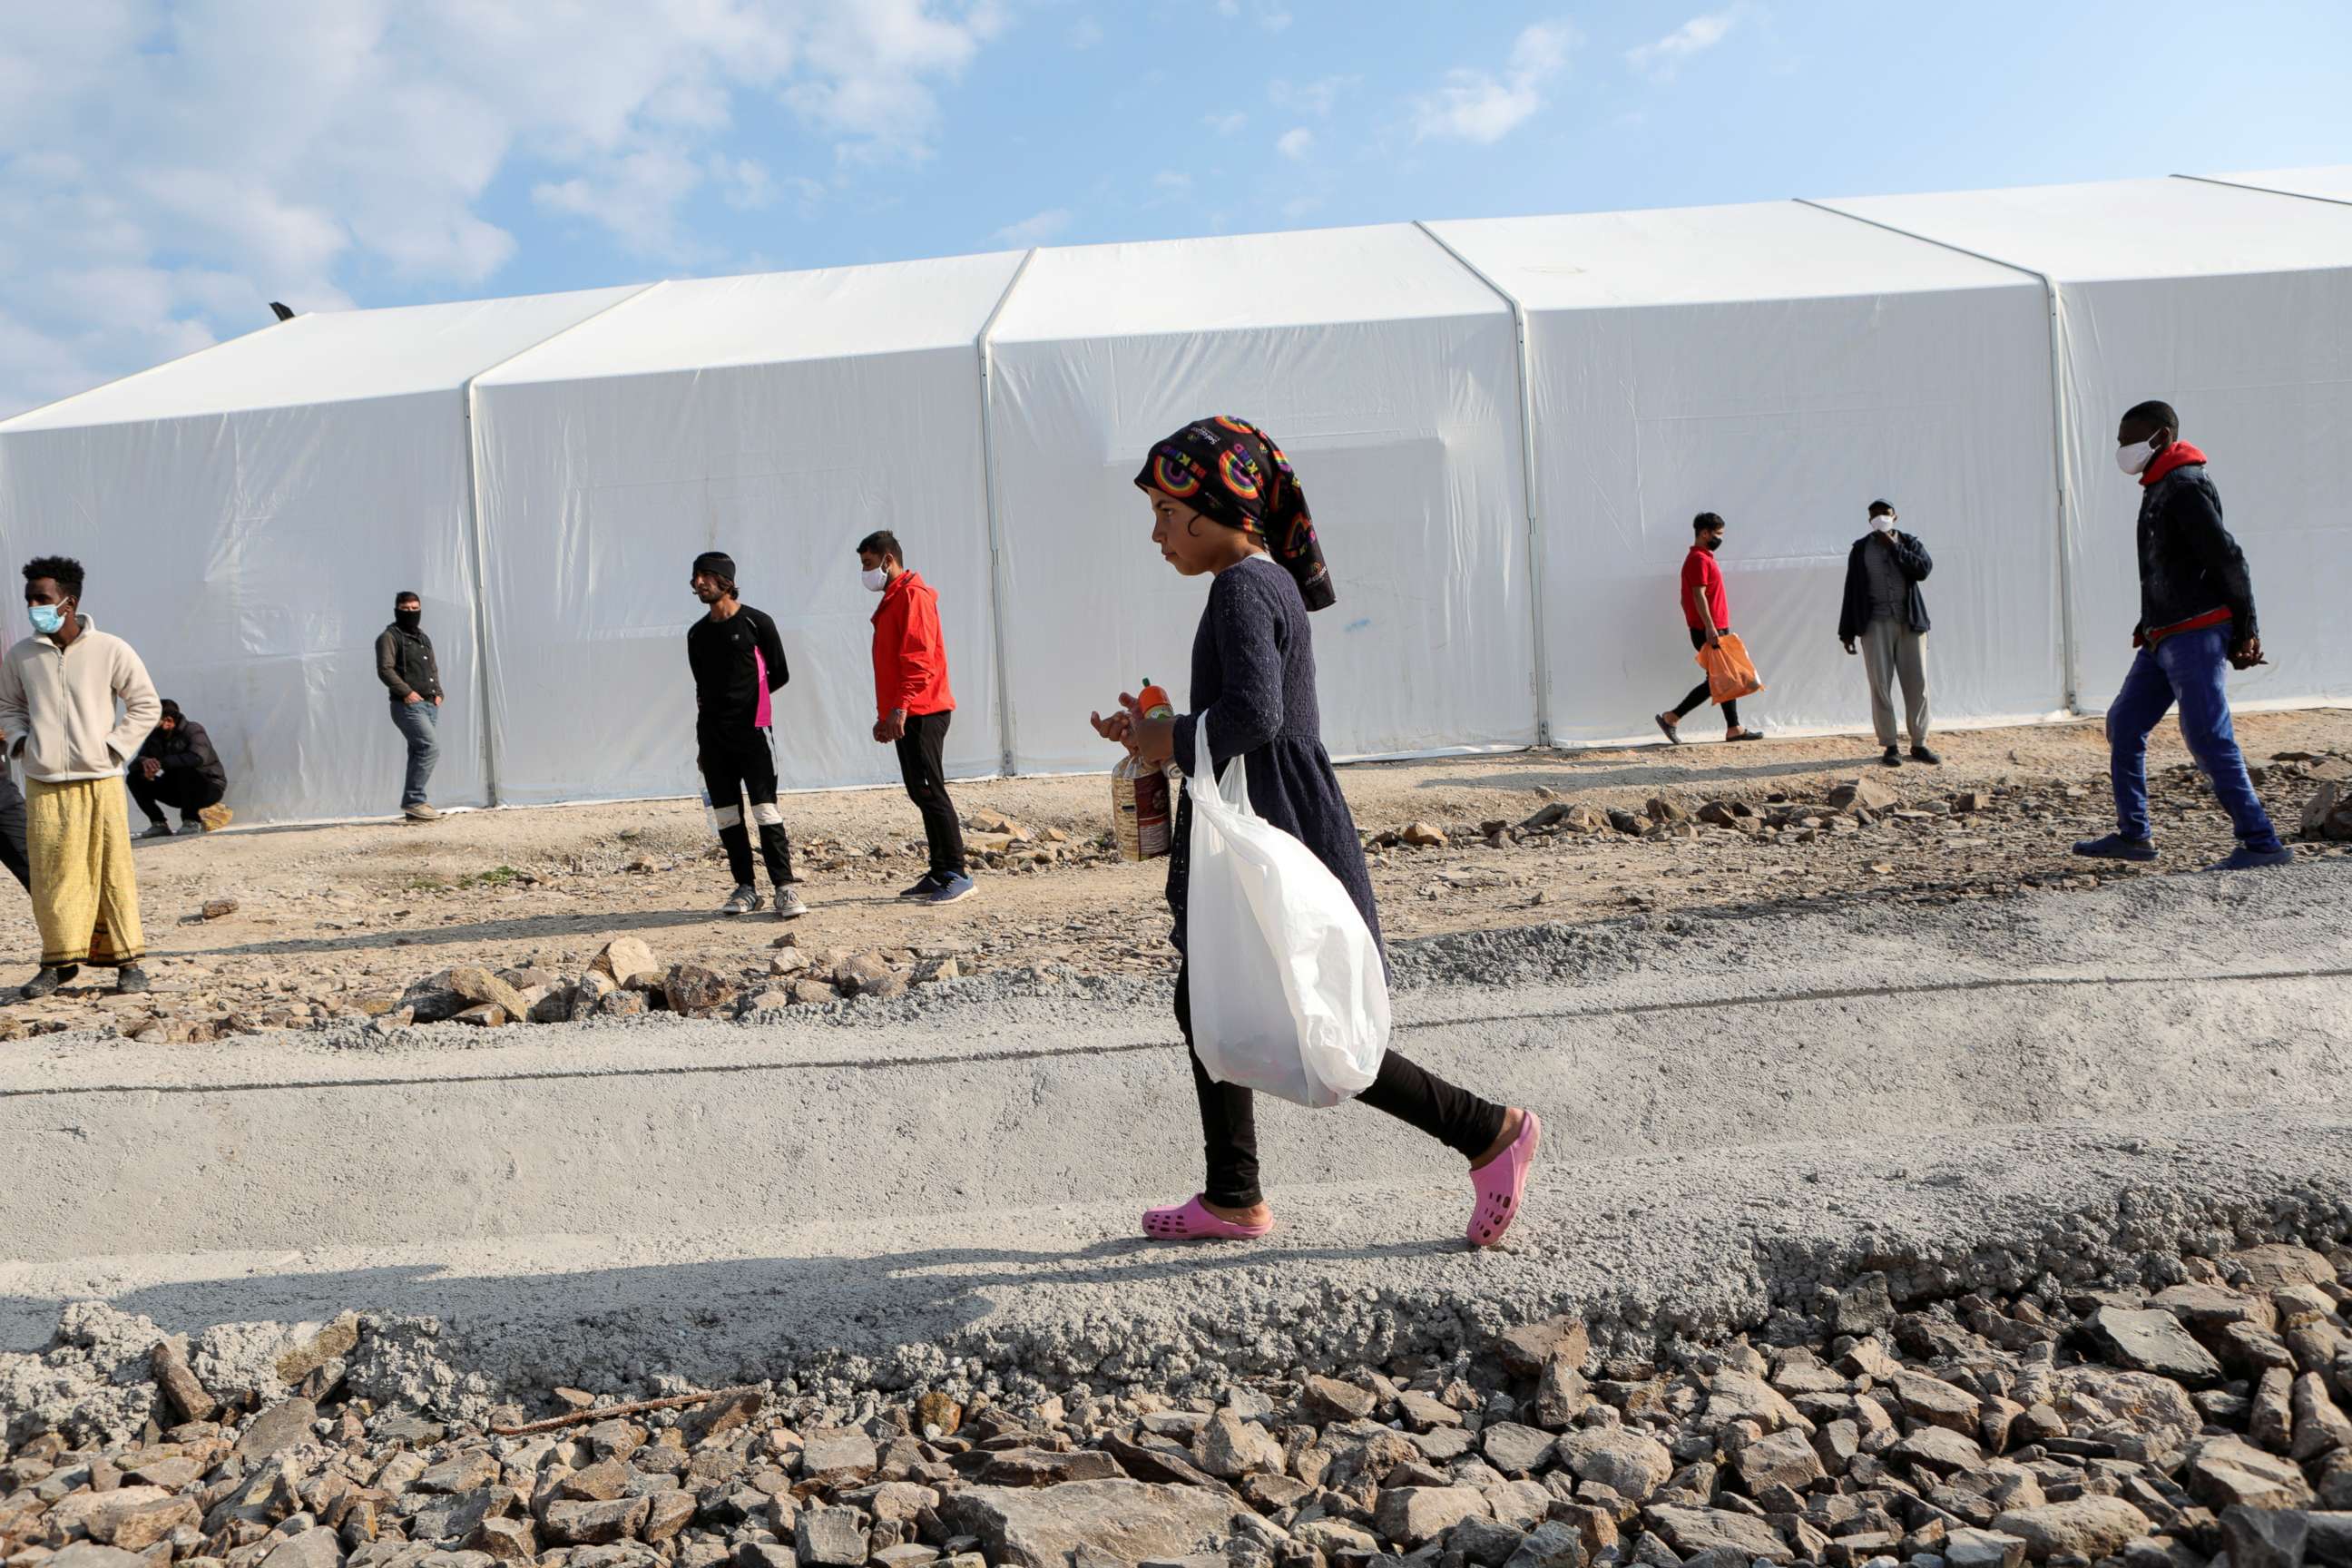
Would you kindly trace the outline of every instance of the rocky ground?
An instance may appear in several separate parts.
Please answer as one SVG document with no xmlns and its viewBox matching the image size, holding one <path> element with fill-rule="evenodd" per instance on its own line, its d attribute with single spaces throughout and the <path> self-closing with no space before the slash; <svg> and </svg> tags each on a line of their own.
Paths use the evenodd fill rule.
<svg viewBox="0 0 2352 1568">
<path fill-rule="evenodd" d="M 729 922 L 709 912 L 728 889 L 698 807 L 675 802 L 459 815 L 424 829 L 382 825 L 241 831 L 139 847 L 155 993 L 113 998 L 90 975 L 56 997 L 0 1015 L 0 1040 L 76 1028 L 176 1044 L 275 1029 L 371 1030 L 379 1037 L 441 1018 L 487 1025 L 656 1012 L 760 1016 L 974 975 L 1021 976 L 1041 969 L 1158 980 L 1171 972 L 1160 864 L 1120 864 L 1108 850 L 1104 779 L 1008 779 L 958 787 L 980 866 L 981 897 L 944 909 L 904 905 L 891 896 L 923 868 L 913 814 L 896 794 L 868 790 L 787 799 L 812 914 L 786 927 L 761 914 Z M 2228 850 L 2228 826 L 2168 728 L 2152 755 L 2155 819 L 2167 860 L 2144 869 L 2072 858 L 2068 843 L 2112 826 L 2100 732 L 2088 722 L 1939 736 L 1946 765 L 1884 770 L 1850 737 L 1351 766 L 1342 777 L 1365 834 L 1387 933 L 1401 938 L 1688 910 L 1740 911 L 1866 898 L 1936 905 L 2196 868 Z M 2352 711 L 2243 715 L 2238 727 L 2269 808 L 2311 858 L 2352 853 Z M 0 914 L 0 941 L 32 946 L 30 918 L 20 902 Z"/>
<path fill-rule="evenodd" d="M 2194 1256 L 2151 1255 L 2128 1277 L 2069 1283 L 2047 1270 L 2013 1293 L 1941 1296 L 1877 1272 L 1823 1287 L 1770 1342 L 1594 1342 L 1581 1321 L 1554 1319 L 1452 1353 L 1165 1393 L 1132 1386 L 1005 1389 L 962 1363 L 910 1396 L 849 1397 L 769 1384 L 620 1405 L 588 1390 L 555 1389 L 547 1408 L 494 1407 L 481 1424 L 377 1401 L 389 1337 L 376 1320 L 348 1318 L 276 1342 L 216 1329 L 189 1342 L 96 1303 L 68 1310 L 46 1365 L 107 1372 L 110 1392 L 54 1426 L 15 1414 L 0 1454 L 0 1559 L 11 1568 L 626 1568 L 660 1563 L 747 1568 L 1081 1568 L 1181 1563 L 1190 1568 L 1586 1568 L 1827 1564 L 1831 1568 L 2020 1568 L 2020 1564 L 2274 1568 L 2352 1563 L 2351 1251 L 2335 1233 Z"/>
</svg>

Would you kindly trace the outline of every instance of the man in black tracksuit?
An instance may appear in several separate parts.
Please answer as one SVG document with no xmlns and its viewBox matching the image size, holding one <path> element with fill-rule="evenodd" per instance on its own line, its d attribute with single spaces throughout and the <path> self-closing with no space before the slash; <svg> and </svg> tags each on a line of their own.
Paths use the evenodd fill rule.
<svg viewBox="0 0 2352 1568">
<path fill-rule="evenodd" d="M 776 804 L 777 778 L 770 741 L 771 694 L 789 680 L 780 637 L 772 617 L 738 599 L 734 562 L 723 552 L 709 552 L 696 557 L 689 585 L 709 612 L 688 631 L 688 658 L 696 687 L 698 761 L 737 887 L 719 911 L 730 915 L 752 912 L 761 907 L 743 805 L 747 795 L 781 919 L 792 920 L 807 912 L 795 889 L 787 836 Z"/>
<path fill-rule="evenodd" d="M 128 772 L 126 783 L 131 795 L 151 821 L 144 837 L 172 837 L 173 830 L 166 821 L 165 808 L 177 806 L 183 818 L 182 834 L 193 834 L 225 826 L 233 814 L 222 804 L 226 792 L 226 772 L 202 724 L 186 718 L 174 700 L 161 702 L 162 719 L 142 745 Z"/>
</svg>

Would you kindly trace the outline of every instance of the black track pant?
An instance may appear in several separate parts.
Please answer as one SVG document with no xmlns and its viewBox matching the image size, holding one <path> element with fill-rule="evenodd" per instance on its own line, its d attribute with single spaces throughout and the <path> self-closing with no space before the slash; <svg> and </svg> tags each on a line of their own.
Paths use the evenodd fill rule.
<svg viewBox="0 0 2352 1568">
<path fill-rule="evenodd" d="M 0 766 L 0 863 L 30 893 L 26 811 L 24 796 L 4 766 Z"/>
<path fill-rule="evenodd" d="M 1485 1152 L 1503 1131 L 1507 1110 L 1436 1077 L 1391 1048 L 1385 1054 L 1374 1083 L 1356 1098 L 1358 1101 L 1409 1123 L 1471 1160 Z M 1262 1202 L 1253 1090 L 1211 1080 L 1196 1052 L 1190 1056 L 1203 1130 L 1207 1178 L 1202 1195 L 1212 1204 L 1244 1209 Z M 1180 972 L 1175 993 L 1176 1018 L 1191 1049 L 1192 1033 L 1188 969 Z"/>
<path fill-rule="evenodd" d="M 961 825 L 945 784 L 942 749 L 953 713 L 950 710 L 930 714 L 907 716 L 906 733 L 895 743 L 906 792 L 921 815 L 928 844 L 930 873 L 939 878 L 965 875 L 966 864 Z"/>
<path fill-rule="evenodd" d="M 777 778 L 767 731 L 747 725 L 733 730 L 698 731 L 698 763 L 719 825 L 719 835 L 737 886 L 755 884 L 751 828 L 758 828 L 761 854 L 772 883 L 780 889 L 793 883 L 789 842 L 776 802 Z M 747 796 L 751 824 L 745 823 Z"/>
<path fill-rule="evenodd" d="M 1702 679 L 1696 686 L 1673 711 L 1677 720 L 1711 700 L 1711 688 L 1707 679 Z M 1722 705 L 1727 730 L 1738 727 L 1736 699 Z M 1689 627 L 1694 651 L 1705 647 L 1706 638 L 1705 628 Z M 1717 628 L 1727 634 L 1731 628 L 1727 626 Z"/>
<path fill-rule="evenodd" d="M 198 811 L 220 802 L 225 792 L 203 774 L 191 769 L 165 770 L 152 779 L 144 777 L 135 759 L 125 779 L 131 795 L 152 823 L 163 824 L 166 819 L 166 808 L 178 807 L 184 821 L 194 820 Z"/>
</svg>

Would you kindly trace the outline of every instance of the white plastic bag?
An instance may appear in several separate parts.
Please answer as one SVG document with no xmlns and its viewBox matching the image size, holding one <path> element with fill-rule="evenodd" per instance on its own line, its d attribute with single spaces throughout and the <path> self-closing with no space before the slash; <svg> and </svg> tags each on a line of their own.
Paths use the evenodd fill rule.
<svg viewBox="0 0 2352 1568">
<path fill-rule="evenodd" d="M 1390 1035 L 1391 1011 L 1381 955 L 1372 934 L 1344 886 L 1300 840 L 1255 815 L 1249 805 L 1244 760 L 1236 756 L 1220 779 L 1192 781 L 1186 929 L 1193 1047 L 1212 1079 L 1263 1090 L 1310 1107 L 1333 1106 L 1362 1091 L 1374 1081 Z M 1213 757 L 1205 721 L 1196 740 L 1201 759 Z"/>
</svg>

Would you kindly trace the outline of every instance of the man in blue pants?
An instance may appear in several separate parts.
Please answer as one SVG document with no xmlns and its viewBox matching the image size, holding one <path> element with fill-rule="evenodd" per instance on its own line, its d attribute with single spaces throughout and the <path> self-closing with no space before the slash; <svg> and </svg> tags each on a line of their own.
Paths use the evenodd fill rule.
<svg viewBox="0 0 2352 1568">
<path fill-rule="evenodd" d="M 2233 732 L 2225 689 L 2225 667 L 2244 670 L 2263 662 L 2248 571 L 2242 553 L 2223 525 L 2221 502 L 2201 451 L 2179 438 L 2179 418 L 2169 405 L 2147 401 L 2126 412 L 2119 426 L 2117 461 L 2144 489 L 2136 531 L 2142 605 L 2133 641 L 2139 651 L 2106 717 L 2118 831 L 2073 845 L 2077 856 L 2137 861 L 2158 858 L 2148 823 L 2145 764 L 2147 735 L 2177 701 L 2182 737 L 2235 827 L 2240 847 L 2210 869 L 2242 869 L 2284 865 L 2293 860 L 2256 795 Z"/>
</svg>

